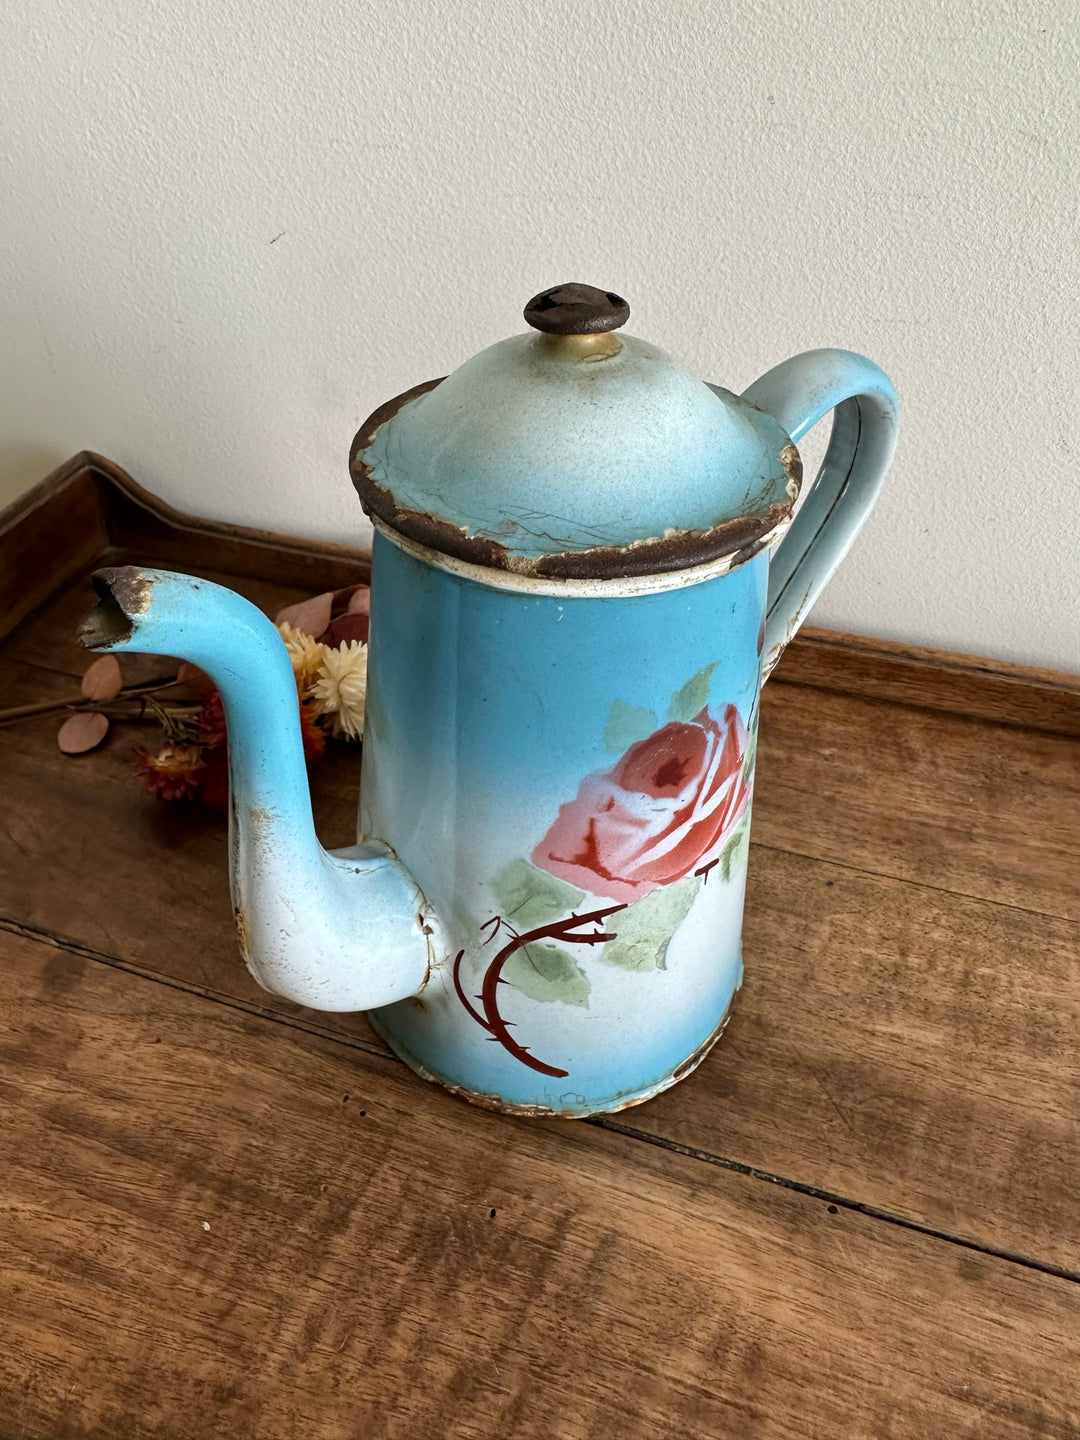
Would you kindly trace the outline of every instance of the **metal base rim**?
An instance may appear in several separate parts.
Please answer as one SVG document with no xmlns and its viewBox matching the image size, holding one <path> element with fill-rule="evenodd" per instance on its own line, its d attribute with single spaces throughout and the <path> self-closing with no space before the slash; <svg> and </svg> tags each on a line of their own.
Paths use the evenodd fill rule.
<svg viewBox="0 0 1080 1440">
<path fill-rule="evenodd" d="M 506 1101 L 497 1094 L 472 1091 L 443 1077 L 420 1061 L 383 1026 L 374 1013 L 367 1014 L 368 1021 L 397 1057 L 420 1077 L 478 1108 L 515 1117 L 574 1120 L 614 1114 L 648 1101 L 693 1073 L 721 1038 L 731 1017 L 741 984 L 736 989 L 720 1021 L 707 1038 L 689 1056 L 658 1080 L 628 1094 L 611 1097 L 586 1108 L 562 1111 L 540 1105 L 520 1104 Z"/>
</svg>

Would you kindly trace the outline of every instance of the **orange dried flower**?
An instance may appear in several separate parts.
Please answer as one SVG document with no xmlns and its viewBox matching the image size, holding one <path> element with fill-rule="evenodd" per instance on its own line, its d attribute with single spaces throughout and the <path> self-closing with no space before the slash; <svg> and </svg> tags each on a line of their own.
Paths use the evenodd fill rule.
<svg viewBox="0 0 1080 1440">
<path fill-rule="evenodd" d="M 317 721 L 314 706 L 308 703 L 300 703 L 301 730 L 305 760 L 309 762 L 324 755 L 326 744 L 326 733 Z"/>
<path fill-rule="evenodd" d="M 178 746 L 167 741 L 156 755 L 141 746 L 137 751 L 139 759 L 138 772 L 145 780 L 149 789 L 160 799 L 170 801 L 195 798 L 199 784 L 199 772 L 203 764 L 202 751 L 199 746 Z"/>
</svg>

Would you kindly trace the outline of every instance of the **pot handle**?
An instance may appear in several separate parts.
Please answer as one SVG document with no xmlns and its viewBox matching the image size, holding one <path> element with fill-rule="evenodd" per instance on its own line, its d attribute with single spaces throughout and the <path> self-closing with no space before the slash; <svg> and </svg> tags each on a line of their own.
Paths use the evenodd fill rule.
<svg viewBox="0 0 1080 1440">
<path fill-rule="evenodd" d="M 897 427 L 897 397 L 889 378 L 868 358 L 842 349 L 817 349 L 792 357 L 770 370 L 751 385 L 743 397 L 774 417 L 795 443 L 831 410 L 836 410 L 826 457 L 793 523 L 771 556 L 765 629 L 763 680 L 767 678 L 866 520 L 876 500 L 895 447 Z"/>
</svg>

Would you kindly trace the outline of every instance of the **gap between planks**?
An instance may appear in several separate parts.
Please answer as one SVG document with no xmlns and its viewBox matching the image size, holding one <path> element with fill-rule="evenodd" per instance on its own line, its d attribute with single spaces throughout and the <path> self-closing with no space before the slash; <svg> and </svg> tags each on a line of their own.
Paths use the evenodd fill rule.
<svg viewBox="0 0 1080 1440">
<path fill-rule="evenodd" d="M 840 869 L 888 881 L 894 881 L 938 894 L 953 895 L 1020 913 L 1038 915 L 1072 924 L 1074 917 L 1059 910 L 1031 905 L 1024 905 L 975 890 L 935 884 L 931 881 L 841 859 L 802 848 L 754 839 L 750 847 L 768 850 L 802 859 L 827 863 Z M 840 696 L 889 708 L 937 714 L 985 729 L 1018 730 L 1041 737 L 1076 741 L 1076 736 L 1068 731 L 1046 730 L 1015 721 L 986 717 L 975 713 L 956 711 L 919 702 L 874 695 L 864 690 L 835 688 L 800 680 L 783 680 L 778 677 L 776 682 L 784 687 Z M 77 672 L 42 664 L 39 660 L 20 659 L 5 662 L 52 676 L 69 675 L 78 680 Z M 31 724 L 43 717 L 27 716 L 11 724 Z"/>
<path fill-rule="evenodd" d="M 1017 913 L 1041 916 L 1070 924 L 1074 923 L 1074 917 L 1056 911 L 1018 904 L 1014 901 L 990 897 L 973 890 L 958 889 L 952 886 L 937 885 L 929 881 L 896 874 L 887 870 L 872 869 L 864 865 L 782 845 L 771 842 L 752 840 L 750 849 L 768 850 L 782 855 L 786 855 L 881 880 L 945 895 L 972 900 L 989 907 L 1009 910 Z"/>
<path fill-rule="evenodd" d="M 694 1146 L 689 1146 L 606 1115 L 598 1115 L 584 1122 L 629 1139 L 856 1213 L 873 1220 L 1069 1282 L 1080 1284 L 1080 1272 L 1006 1249 L 982 1243 L 900 1216 L 888 1210 Z M 292 1016 L 144 968 L 41 927 L 37 927 L 0 915 L 0 931 L 31 940 L 131 975 L 321 1039 L 401 1066 L 405 1063 L 387 1049 L 296 1016 Z"/>
<path fill-rule="evenodd" d="M 1077 737 L 1074 730 L 1049 728 L 1033 725 L 1025 720 L 985 715 L 972 710 L 955 709 L 923 699 L 907 698 L 878 694 L 867 688 L 839 685 L 824 685 L 813 681 L 784 676 L 778 671 L 770 678 L 772 684 L 786 688 L 807 690 L 862 701 L 892 709 L 910 710 L 953 718 L 970 724 L 1075 741 Z M 1071 691 L 1062 688 L 1060 694 L 1071 695 Z"/>
</svg>

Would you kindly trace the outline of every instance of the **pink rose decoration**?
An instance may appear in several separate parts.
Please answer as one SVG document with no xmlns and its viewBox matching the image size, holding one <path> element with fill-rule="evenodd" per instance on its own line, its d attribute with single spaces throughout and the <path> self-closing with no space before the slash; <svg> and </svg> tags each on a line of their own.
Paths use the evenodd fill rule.
<svg viewBox="0 0 1080 1440">
<path fill-rule="evenodd" d="M 575 800 L 564 806 L 531 857 L 534 864 L 588 892 L 627 904 L 688 874 L 715 852 L 744 815 L 750 798 L 750 785 L 743 771 L 749 734 L 735 706 L 728 705 L 720 724 L 704 709 L 691 723 L 670 722 L 630 747 L 610 771 L 593 773 L 582 782 Z"/>
</svg>

